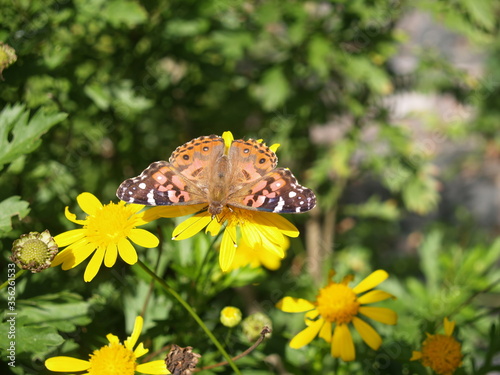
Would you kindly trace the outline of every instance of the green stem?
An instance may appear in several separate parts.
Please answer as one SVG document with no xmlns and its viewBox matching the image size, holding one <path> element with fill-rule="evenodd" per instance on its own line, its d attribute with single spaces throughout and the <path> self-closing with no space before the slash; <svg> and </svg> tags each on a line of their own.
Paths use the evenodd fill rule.
<svg viewBox="0 0 500 375">
<path fill-rule="evenodd" d="M 229 355 L 217 339 L 208 328 L 201 319 L 186 301 L 173 289 L 163 280 L 159 277 L 146 265 L 142 261 L 138 260 L 137 264 L 147 273 L 155 280 L 183 306 L 198 324 L 205 332 L 210 339 L 215 345 L 219 351 L 224 357 L 235 373 L 235 374 L 242 375 Z"/>
<path fill-rule="evenodd" d="M 21 269 L 15 275 L 14 280 L 16 280 L 23 275 L 26 271 L 27 270 Z M 7 280 L 3 283 L 0 286 L 0 290 L 5 288 L 9 283 L 12 279 L 8 279 L 10 280 Z"/>
</svg>

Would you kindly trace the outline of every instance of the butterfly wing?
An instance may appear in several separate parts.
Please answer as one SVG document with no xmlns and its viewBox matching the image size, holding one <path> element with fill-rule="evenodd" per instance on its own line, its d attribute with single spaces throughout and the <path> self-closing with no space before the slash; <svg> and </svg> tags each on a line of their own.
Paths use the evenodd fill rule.
<svg viewBox="0 0 500 375">
<path fill-rule="evenodd" d="M 185 177 L 189 181 L 195 182 L 204 187 L 208 182 L 209 177 L 212 172 L 216 162 L 224 152 L 224 142 L 222 137 L 215 135 L 209 135 L 196 138 L 177 148 L 170 157 L 169 162 L 174 170 Z"/>
<path fill-rule="evenodd" d="M 171 205 L 194 204 L 203 203 L 203 199 L 197 191 L 190 189 L 190 184 L 172 168 L 170 164 L 164 161 L 158 161 L 151 164 L 139 176 L 125 180 L 119 187 L 116 193 L 119 199 L 129 203 L 141 204 L 150 206 L 165 205 Z"/>
<path fill-rule="evenodd" d="M 241 140 L 234 141 L 230 150 L 230 156 L 232 164 L 236 170 L 234 171 L 236 184 L 233 192 L 228 199 L 229 205 L 246 209 L 280 213 L 294 213 L 305 212 L 313 208 L 316 204 L 316 198 L 312 190 L 300 185 L 292 173 L 287 168 L 276 168 L 278 156 L 263 143 L 251 139 L 247 141 Z"/>
<path fill-rule="evenodd" d="M 232 167 L 233 181 L 237 184 L 246 184 L 252 181 L 258 180 L 274 169 L 277 164 L 277 156 L 272 150 L 263 143 L 252 139 L 246 140 L 234 140 L 229 151 L 229 157 Z"/>
<path fill-rule="evenodd" d="M 312 190 L 300 185 L 293 174 L 287 168 L 276 168 L 258 180 L 248 184 L 242 188 L 238 194 L 234 196 L 229 204 L 238 207 L 246 209 L 278 213 L 299 213 L 308 211 L 315 207 L 316 203 L 316 198 Z"/>
<path fill-rule="evenodd" d="M 153 163 L 138 176 L 124 181 L 117 190 L 117 197 L 126 202 L 153 206 L 162 205 L 187 205 L 207 203 L 207 193 L 208 185 L 207 178 L 210 174 L 211 166 L 217 155 L 222 155 L 224 148 L 224 143 L 221 137 L 213 135 L 197 138 L 177 148 L 172 154 L 168 162 L 160 161 Z"/>
</svg>

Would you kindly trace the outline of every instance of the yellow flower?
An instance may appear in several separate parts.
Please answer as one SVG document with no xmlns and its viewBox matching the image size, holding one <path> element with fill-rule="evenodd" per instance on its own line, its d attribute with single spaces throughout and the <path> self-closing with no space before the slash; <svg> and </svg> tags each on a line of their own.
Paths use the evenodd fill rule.
<svg viewBox="0 0 500 375">
<path fill-rule="evenodd" d="M 213 236 L 217 235 L 226 223 L 222 237 L 220 249 L 219 263 L 222 271 L 226 272 L 230 270 L 233 262 L 240 237 L 245 240 L 242 245 L 260 252 L 265 249 L 265 254 L 259 255 L 264 258 L 268 253 L 270 258 L 275 257 L 283 258 L 289 241 L 284 236 L 297 237 L 299 233 L 296 227 L 290 222 L 277 214 L 264 212 L 224 207 L 222 213 L 213 218 L 209 211 L 202 211 L 184 221 L 173 230 L 173 240 L 181 240 L 191 237 L 204 229 Z M 155 211 L 156 216 L 171 211 L 169 207 L 156 207 L 147 211 Z"/>
<path fill-rule="evenodd" d="M 461 344 L 452 336 L 455 326 L 455 322 L 451 322 L 446 318 L 444 318 L 444 327 L 445 335 L 439 334 L 432 335 L 426 332 L 427 337 L 422 344 L 422 351 L 413 351 L 413 354 L 410 360 L 421 360 L 423 365 L 432 369 L 439 375 L 451 375 L 458 368 L 462 365 L 462 361 Z"/>
<path fill-rule="evenodd" d="M 118 337 L 110 333 L 105 337 L 110 341 L 108 345 L 96 350 L 89 355 L 90 359 L 86 361 L 70 357 L 62 356 L 49 358 L 45 361 L 45 365 L 50 371 L 61 372 L 73 372 L 88 371 L 83 374 L 96 375 L 131 375 L 137 372 L 147 374 L 170 374 L 166 367 L 164 360 L 158 360 L 141 364 L 137 364 L 136 359 L 142 356 L 148 352 L 141 343 L 134 349 L 143 327 L 143 317 L 137 316 L 132 333 L 123 344 L 119 342 Z"/>
<path fill-rule="evenodd" d="M 267 251 L 265 248 L 259 247 L 251 247 L 247 242 L 244 237 L 242 237 L 234 256 L 233 261 L 227 270 L 229 271 L 248 266 L 255 268 L 262 266 L 270 270 L 276 270 L 280 268 L 283 257 L 281 257 L 275 253 Z M 289 242 L 288 237 L 283 236 L 284 241 L 282 247 L 285 252 L 289 247 Z"/>
<path fill-rule="evenodd" d="M 397 313 L 387 308 L 362 306 L 395 297 L 390 294 L 380 290 L 371 290 L 389 277 L 386 271 L 376 270 L 353 288 L 347 285 L 353 278 L 351 274 L 338 283 L 330 281 L 326 287 L 320 289 L 315 302 L 311 302 L 300 298 L 285 297 L 275 305 L 284 312 L 306 312 L 305 317 L 306 328 L 295 336 L 290 343 L 291 348 L 298 349 L 308 344 L 318 335 L 331 344 L 331 356 L 340 358 L 345 361 L 353 361 L 355 357 L 355 350 L 351 334 L 348 326 L 351 322 L 354 327 L 368 346 L 375 350 L 379 348 L 382 342 L 380 335 L 364 320 L 359 317 L 360 314 L 379 322 L 392 325 L 397 324 Z M 332 325 L 336 326 L 332 335 Z"/>
<path fill-rule="evenodd" d="M 221 311 L 220 316 L 220 320 L 223 325 L 227 327 L 233 327 L 237 325 L 241 322 L 242 317 L 242 313 L 240 309 L 236 307 L 230 306 L 225 306 Z"/>
<path fill-rule="evenodd" d="M 118 254 L 127 264 L 135 264 L 137 260 L 137 253 L 130 240 L 140 246 L 148 248 L 156 247 L 160 241 L 152 234 L 144 229 L 135 228 L 148 222 L 143 219 L 143 213 L 137 213 L 145 206 L 139 205 L 127 205 L 121 201 L 117 204 L 111 202 L 104 206 L 92 193 L 82 193 L 77 198 L 78 203 L 83 211 L 88 215 L 84 220 L 76 220 L 76 215 L 69 212 L 66 206 L 65 215 L 68 220 L 83 226 L 83 228 L 68 231 L 58 235 L 54 239 L 59 247 L 69 246 L 57 254 L 51 265 L 56 266 L 62 263 L 62 269 L 67 270 L 75 267 L 93 254 L 92 258 L 88 264 L 84 274 L 84 279 L 87 283 L 95 277 L 104 261 L 105 267 L 111 267 L 115 264 Z"/>
</svg>

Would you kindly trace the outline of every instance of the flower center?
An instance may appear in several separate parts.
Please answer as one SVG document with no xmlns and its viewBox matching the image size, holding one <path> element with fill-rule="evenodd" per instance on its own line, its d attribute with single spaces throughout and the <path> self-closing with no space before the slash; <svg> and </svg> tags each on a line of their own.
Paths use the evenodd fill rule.
<svg viewBox="0 0 500 375">
<path fill-rule="evenodd" d="M 359 308 L 359 303 L 356 294 L 347 286 L 343 284 L 332 283 L 324 288 L 320 289 L 319 294 L 316 299 L 317 309 L 322 317 L 327 321 L 333 323 L 342 324 L 351 322 L 353 316 L 357 315 Z"/>
<path fill-rule="evenodd" d="M 223 220 L 227 220 L 230 225 L 242 226 L 252 219 L 254 213 L 249 210 L 240 209 L 236 208 L 231 208 L 231 210 L 228 209 L 224 210 L 222 218 Z"/>
<path fill-rule="evenodd" d="M 438 374 L 446 374 L 451 373 L 460 367 L 462 359 L 461 348 L 461 344 L 452 337 L 450 336 L 439 334 L 431 335 L 424 341 L 422 348 L 422 365 L 430 367 Z"/>
<path fill-rule="evenodd" d="M 126 238 L 134 227 L 133 213 L 124 206 L 123 202 L 118 203 L 120 204 L 111 203 L 102 207 L 93 215 L 88 217 L 86 226 L 87 232 L 87 237 L 90 242 L 98 246 L 108 246 L 109 244 L 116 243 L 122 238 Z"/>
<path fill-rule="evenodd" d="M 125 348 L 121 343 L 112 343 L 97 350 L 96 350 L 90 355 L 90 359 L 89 361 L 91 365 L 88 371 L 88 375 L 100 375 L 104 374 L 113 375 L 131 375 L 135 374 L 136 360 L 134 353 L 130 350 Z"/>
<path fill-rule="evenodd" d="M 27 264 L 33 262 L 40 264 L 44 263 L 48 255 L 48 247 L 46 243 L 41 240 L 37 239 L 31 239 L 26 241 L 23 245 L 22 251 L 20 255 L 20 260 Z"/>
</svg>

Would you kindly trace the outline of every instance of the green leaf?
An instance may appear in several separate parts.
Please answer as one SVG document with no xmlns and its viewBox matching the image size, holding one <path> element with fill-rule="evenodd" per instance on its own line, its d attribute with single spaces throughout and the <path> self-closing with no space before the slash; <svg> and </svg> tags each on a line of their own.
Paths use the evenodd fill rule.
<svg viewBox="0 0 500 375">
<path fill-rule="evenodd" d="M 496 20 L 494 5 L 494 2 L 487 0 L 464 0 L 460 3 L 465 7 L 469 14 L 472 19 L 478 24 L 490 31 L 494 29 Z"/>
<path fill-rule="evenodd" d="M 107 110 L 112 100 L 111 94 L 108 89 L 97 83 L 93 83 L 85 86 L 84 89 L 85 94 L 94 102 L 99 109 L 103 110 Z"/>
<path fill-rule="evenodd" d="M 177 37 L 191 37 L 202 34 L 206 33 L 210 28 L 210 24 L 208 20 L 202 19 L 189 20 L 177 19 L 173 19 L 168 22 L 165 28 L 166 35 Z"/>
<path fill-rule="evenodd" d="M 30 316 L 30 324 L 35 324 L 47 322 L 57 321 L 57 330 L 65 332 L 70 332 L 74 330 L 79 326 L 83 326 L 89 324 L 91 320 L 88 315 L 89 303 L 83 300 L 79 295 L 68 292 L 63 292 L 58 294 L 45 295 L 21 301 L 17 305 L 20 316 Z"/>
<path fill-rule="evenodd" d="M 361 218 L 368 218 L 372 217 L 390 221 L 396 220 L 400 217 L 400 213 L 396 204 L 394 200 L 390 200 L 382 202 L 378 196 L 372 196 L 367 202 L 362 204 L 358 204 L 346 205 L 345 210 L 346 215 L 353 215 L 357 216 Z"/>
<path fill-rule="evenodd" d="M 132 27 L 138 24 L 144 23 L 148 19 L 148 15 L 145 9 L 138 3 L 134 1 L 114 0 L 116 1 L 109 1 L 104 8 L 102 14 L 107 21 L 115 27 L 117 27 L 123 24 L 128 27 Z"/>
<path fill-rule="evenodd" d="M 32 325 L 28 316 L 7 316 L 0 324 L 0 334 L 2 338 L 2 349 L 5 344 L 11 344 L 7 339 L 9 333 L 16 335 L 10 339 L 15 345 L 16 355 L 21 355 L 27 353 L 31 353 L 31 358 L 43 358 L 56 347 L 60 345 L 64 342 L 64 338 L 58 334 L 56 327 L 43 325 Z M 10 330 L 11 326 L 16 328 L 14 331 Z M 2 357 L 6 356 L 2 352 Z"/>
<path fill-rule="evenodd" d="M 426 278 L 426 283 L 430 294 L 432 294 L 438 289 L 439 271 L 438 255 L 442 246 L 442 233 L 438 231 L 433 231 L 427 235 L 419 250 L 421 258 L 421 268 Z"/>
<path fill-rule="evenodd" d="M 0 239 L 6 233 L 12 230 L 12 223 L 11 221 L 13 216 L 18 216 L 20 220 L 27 216 L 30 211 L 29 207 L 29 203 L 21 200 L 19 196 L 11 196 L 0 203 Z"/>
<path fill-rule="evenodd" d="M 254 97 L 262 104 L 263 108 L 269 111 L 273 110 L 283 104 L 290 94 L 291 92 L 289 83 L 286 78 L 281 67 L 273 67 L 265 72 L 260 83 L 253 91 Z"/>
<path fill-rule="evenodd" d="M 16 104 L 12 106 L 8 105 L 0 113 L 0 169 L 6 164 L 11 162 L 21 155 L 30 153 L 36 149 L 41 143 L 40 137 L 56 124 L 64 120 L 68 115 L 64 113 L 46 114 L 41 110 L 38 110 L 33 117 L 29 120 L 29 110 L 25 109 L 25 105 Z"/>
<path fill-rule="evenodd" d="M 312 38 L 310 43 L 308 47 L 308 58 L 310 66 L 317 72 L 320 77 L 325 78 L 328 76 L 329 70 L 329 57 L 331 54 L 332 46 L 330 42 L 324 37 L 320 35 L 316 35 L 312 37 Z"/>
<path fill-rule="evenodd" d="M 54 327 L 44 326 L 20 325 L 18 332 L 17 341 L 18 345 L 15 347 L 19 353 L 32 353 L 39 358 L 43 358 L 55 348 L 64 342 L 64 338 L 58 334 L 57 329 Z"/>
<path fill-rule="evenodd" d="M 439 199 L 438 188 L 439 188 L 437 180 L 431 174 L 428 168 L 424 168 L 424 170 L 417 174 L 410 177 L 403 188 L 402 193 L 402 197 L 405 204 L 408 209 L 419 214 L 425 214 L 431 211 L 437 206 Z"/>
</svg>

